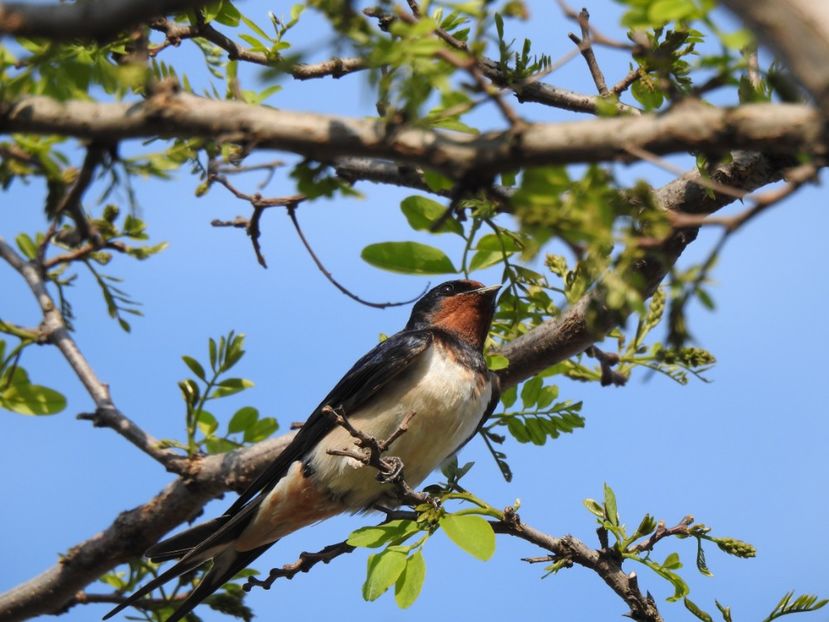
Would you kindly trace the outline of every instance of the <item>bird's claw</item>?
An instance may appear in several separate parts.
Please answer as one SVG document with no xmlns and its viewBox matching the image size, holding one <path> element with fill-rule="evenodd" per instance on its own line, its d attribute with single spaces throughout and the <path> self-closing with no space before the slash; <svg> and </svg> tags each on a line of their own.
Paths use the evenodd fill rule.
<svg viewBox="0 0 829 622">
<path fill-rule="evenodd" d="M 388 456 L 381 459 L 381 463 L 383 466 L 383 471 L 377 474 L 377 480 L 382 483 L 396 483 L 402 479 L 404 463 L 399 457 L 393 456 Z"/>
</svg>

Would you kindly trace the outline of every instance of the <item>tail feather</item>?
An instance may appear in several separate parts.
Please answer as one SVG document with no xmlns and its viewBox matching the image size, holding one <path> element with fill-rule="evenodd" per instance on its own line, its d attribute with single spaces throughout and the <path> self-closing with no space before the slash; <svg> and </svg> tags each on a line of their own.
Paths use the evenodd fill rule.
<svg viewBox="0 0 829 622">
<path fill-rule="evenodd" d="M 196 607 L 201 602 L 248 565 L 270 547 L 272 543 L 249 551 L 239 552 L 230 547 L 215 557 L 212 566 L 200 583 L 171 615 L 166 622 L 176 622 L 182 619 Z"/>
<path fill-rule="evenodd" d="M 180 558 L 202 543 L 206 538 L 219 530 L 228 520 L 229 516 L 223 515 L 211 520 L 194 526 L 160 542 L 151 547 L 145 552 L 145 556 L 156 563 Z"/>
<path fill-rule="evenodd" d="M 107 620 L 121 611 L 131 605 L 168 581 L 188 572 L 195 569 L 206 561 L 203 557 L 198 559 L 183 560 L 167 570 L 139 589 L 135 592 L 126 600 L 107 613 L 102 620 Z"/>
<path fill-rule="evenodd" d="M 195 569 L 212 558 L 215 564 L 219 558 L 228 559 L 225 554 L 234 552 L 229 546 L 243 529 L 256 506 L 252 504 L 233 517 L 225 515 L 198 525 L 151 547 L 148 552 L 153 561 L 162 561 L 181 557 L 180 561 L 132 594 L 128 599 L 107 613 L 102 620 L 107 620 L 134 603 L 165 583 L 185 573 Z M 171 619 L 180 619 L 175 614 L 192 602 L 182 616 L 186 614 L 210 593 L 204 586 L 207 578 L 215 575 L 214 569 L 210 569 L 202 582 L 184 602 Z M 253 559 L 271 545 L 269 544 L 257 550 Z M 194 599 L 197 592 L 200 596 L 198 600 Z M 248 551 L 239 555 L 249 555 Z"/>
</svg>

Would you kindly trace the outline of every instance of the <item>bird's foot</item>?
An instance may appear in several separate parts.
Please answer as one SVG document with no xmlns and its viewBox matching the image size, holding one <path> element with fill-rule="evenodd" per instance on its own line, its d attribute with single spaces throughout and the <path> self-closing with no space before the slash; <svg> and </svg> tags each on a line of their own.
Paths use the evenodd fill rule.
<svg viewBox="0 0 829 622">
<path fill-rule="evenodd" d="M 383 470 L 377 474 L 377 479 L 379 482 L 387 484 L 396 483 L 402 480 L 404 464 L 400 458 L 395 456 L 384 456 L 380 460 Z"/>
</svg>

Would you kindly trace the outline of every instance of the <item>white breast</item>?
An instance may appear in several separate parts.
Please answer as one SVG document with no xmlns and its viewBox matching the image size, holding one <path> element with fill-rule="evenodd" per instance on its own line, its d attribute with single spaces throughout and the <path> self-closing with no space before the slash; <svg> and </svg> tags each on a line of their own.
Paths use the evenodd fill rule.
<svg viewBox="0 0 829 622">
<path fill-rule="evenodd" d="M 426 476 L 473 434 L 490 400 L 492 392 L 491 383 L 445 354 L 442 343 L 434 343 L 419 357 L 413 368 L 382 390 L 382 396 L 354 413 L 347 413 L 349 420 L 355 427 L 379 440 L 388 439 L 408 414 L 414 412 L 407 431 L 392 444 L 387 454 L 399 457 L 403 461 L 405 480 L 413 487 L 419 485 Z M 337 427 L 322 440 L 309 457 L 316 482 L 328 489 L 333 496 L 340 497 L 348 509 L 357 510 L 369 505 L 383 494 L 384 488 L 376 480 L 377 471 L 351 458 L 327 454 L 328 450 L 356 450 L 353 437 L 344 429 Z"/>
</svg>

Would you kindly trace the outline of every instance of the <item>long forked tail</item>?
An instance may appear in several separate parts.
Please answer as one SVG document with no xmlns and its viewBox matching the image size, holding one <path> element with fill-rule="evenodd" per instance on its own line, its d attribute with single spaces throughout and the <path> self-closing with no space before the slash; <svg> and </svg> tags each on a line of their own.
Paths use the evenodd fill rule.
<svg viewBox="0 0 829 622">
<path fill-rule="evenodd" d="M 269 548 L 272 544 L 268 544 L 249 551 L 239 552 L 229 548 L 214 558 L 213 565 L 199 584 L 165 622 L 176 622 L 182 619 L 200 603 Z"/>
<path fill-rule="evenodd" d="M 270 547 L 273 543 L 248 551 L 237 552 L 232 546 L 238 531 L 244 528 L 244 513 L 232 517 L 225 515 L 193 527 L 151 547 L 146 554 L 152 561 L 157 562 L 181 558 L 177 563 L 132 594 L 128 599 L 106 614 L 103 619 L 107 620 L 165 583 L 195 569 L 211 559 L 213 564 L 200 583 L 166 621 L 174 622 L 182 618 L 207 597 Z"/>
</svg>

